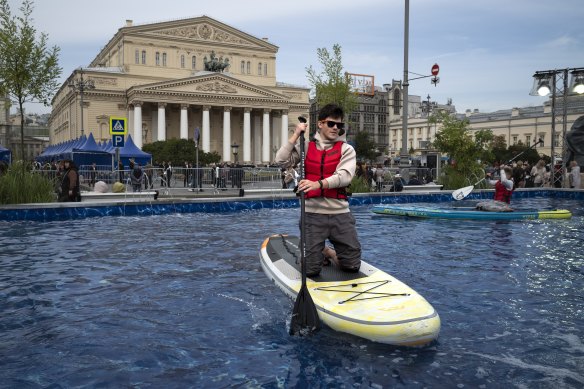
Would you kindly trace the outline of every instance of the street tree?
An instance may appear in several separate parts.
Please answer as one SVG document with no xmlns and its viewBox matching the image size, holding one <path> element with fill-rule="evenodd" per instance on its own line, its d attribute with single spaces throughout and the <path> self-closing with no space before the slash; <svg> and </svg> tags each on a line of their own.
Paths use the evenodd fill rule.
<svg viewBox="0 0 584 389">
<path fill-rule="evenodd" d="M 360 159 L 370 161 L 374 161 L 379 154 L 376 149 L 376 144 L 370 139 L 369 134 L 365 131 L 361 131 L 356 134 L 354 138 L 355 148 L 357 159 Z"/>
<path fill-rule="evenodd" d="M 24 104 L 28 102 L 39 102 L 48 106 L 52 97 L 59 88 L 58 79 L 62 71 L 58 63 L 58 57 L 60 49 L 56 46 L 48 48 L 48 36 L 45 32 L 38 35 L 31 16 L 34 8 L 32 0 L 24 0 L 20 8 L 21 16 L 16 16 L 11 13 L 8 0 L 0 0 L 0 95 L 7 96 L 17 104 L 20 115 L 20 132 L 21 158 L 24 159 Z"/>
<path fill-rule="evenodd" d="M 195 158 L 197 151 L 194 141 L 190 139 L 171 139 L 164 141 L 158 141 L 144 145 L 142 150 L 152 154 L 153 160 L 157 162 L 168 161 L 172 162 L 173 165 L 178 166 L 182 165 L 186 161 L 195 162 Z M 218 153 L 214 152 L 207 153 L 199 149 L 198 154 L 198 159 L 200 166 L 205 166 L 212 163 L 217 163 L 221 160 L 221 156 Z"/>
<path fill-rule="evenodd" d="M 351 77 L 343 69 L 341 51 L 341 46 L 338 44 L 333 44 L 332 53 L 326 48 L 317 48 L 318 61 L 322 67 L 322 71 L 318 72 L 311 65 L 306 68 L 308 79 L 312 86 L 315 99 L 318 107 L 322 107 L 327 104 L 334 103 L 342 107 L 346 117 L 356 108 L 358 103 L 357 96 L 351 89 Z"/>
<path fill-rule="evenodd" d="M 479 161 L 490 145 L 492 138 L 492 133 L 487 130 L 482 130 L 476 133 L 474 139 L 469 128 L 469 122 L 467 119 L 459 120 L 453 115 L 446 113 L 441 113 L 433 119 L 441 123 L 441 129 L 437 134 L 433 145 L 436 149 L 449 156 L 450 163 L 445 168 L 445 175 L 442 180 L 446 189 L 454 189 L 468 185 L 468 183 L 483 177 L 484 172 Z"/>
</svg>

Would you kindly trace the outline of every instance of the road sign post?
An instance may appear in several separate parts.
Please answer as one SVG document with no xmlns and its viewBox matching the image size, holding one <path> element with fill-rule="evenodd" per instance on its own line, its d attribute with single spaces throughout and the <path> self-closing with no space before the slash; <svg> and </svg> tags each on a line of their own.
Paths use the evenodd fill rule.
<svg viewBox="0 0 584 389">
<path fill-rule="evenodd" d="M 110 117 L 110 133 L 112 136 L 112 144 L 116 149 L 115 154 L 115 158 L 117 162 L 117 167 L 119 171 L 120 157 L 120 152 L 119 148 L 124 146 L 125 135 L 127 134 L 127 118 L 123 117 Z M 120 173 L 118 170 L 118 176 Z"/>
</svg>

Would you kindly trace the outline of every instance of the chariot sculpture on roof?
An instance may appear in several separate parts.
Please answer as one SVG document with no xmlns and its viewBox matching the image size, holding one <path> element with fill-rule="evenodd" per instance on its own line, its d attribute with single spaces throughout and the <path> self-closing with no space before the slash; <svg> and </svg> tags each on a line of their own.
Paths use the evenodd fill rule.
<svg viewBox="0 0 584 389">
<path fill-rule="evenodd" d="M 222 56 L 217 59 L 215 52 L 211 51 L 209 61 L 206 55 L 203 60 L 204 64 L 205 71 L 218 72 L 222 72 L 230 65 L 227 57 L 224 61 Z"/>
</svg>

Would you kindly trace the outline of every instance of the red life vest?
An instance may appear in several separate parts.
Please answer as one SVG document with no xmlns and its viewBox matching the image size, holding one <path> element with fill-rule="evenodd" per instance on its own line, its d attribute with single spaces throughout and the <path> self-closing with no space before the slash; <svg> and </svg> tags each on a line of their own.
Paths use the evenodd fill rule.
<svg viewBox="0 0 584 389">
<path fill-rule="evenodd" d="M 314 141 L 310 141 L 304 162 L 306 178 L 311 181 L 318 181 L 329 177 L 333 175 L 340 161 L 342 153 L 342 146 L 344 142 L 336 142 L 332 148 L 327 150 L 318 150 Z M 346 188 L 322 188 L 324 189 L 311 190 L 305 194 L 305 198 L 324 197 L 347 200 Z"/>
<path fill-rule="evenodd" d="M 509 190 L 500 182 L 502 181 L 497 181 L 495 185 L 495 191 L 494 200 L 499 201 L 505 202 L 509 204 L 511 199 L 512 194 L 513 190 Z"/>
</svg>

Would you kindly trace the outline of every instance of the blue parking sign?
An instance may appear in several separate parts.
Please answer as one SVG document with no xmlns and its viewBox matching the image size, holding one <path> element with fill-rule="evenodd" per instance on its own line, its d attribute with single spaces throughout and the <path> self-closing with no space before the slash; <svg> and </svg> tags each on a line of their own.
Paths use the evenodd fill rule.
<svg viewBox="0 0 584 389">
<path fill-rule="evenodd" d="M 113 135 L 112 138 L 112 143 L 113 147 L 124 147 L 125 142 L 125 138 L 124 135 Z"/>
</svg>

